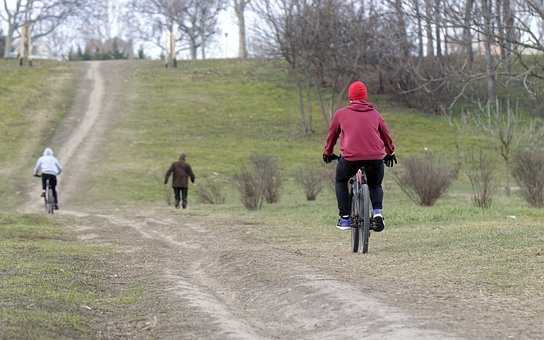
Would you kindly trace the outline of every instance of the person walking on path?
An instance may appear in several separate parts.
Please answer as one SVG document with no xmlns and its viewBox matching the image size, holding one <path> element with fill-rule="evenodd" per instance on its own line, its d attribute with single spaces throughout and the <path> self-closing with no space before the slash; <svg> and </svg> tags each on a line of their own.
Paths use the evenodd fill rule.
<svg viewBox="0 0 544 340">
<path fill-rule="evenodd" d="M 179 209 L 181 200 L 182 208 L 186 210 L 187 204 L 189 178 L 193 184 L 195 181 L 195 176 L 190 165 L 186 161 L 186 154 L 181 154 L 179 160 L 173 163 L 170 167 L 166 173 L 164 182 L 165 186 L 168 182 L 171 175 L 172 175 L 172 186 L 175 196 L 175 207 Z"/>
</svg>

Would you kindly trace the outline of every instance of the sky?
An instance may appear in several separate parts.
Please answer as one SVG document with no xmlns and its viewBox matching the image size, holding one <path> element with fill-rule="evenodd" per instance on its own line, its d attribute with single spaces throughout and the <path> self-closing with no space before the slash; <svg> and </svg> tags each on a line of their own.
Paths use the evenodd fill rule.
<svg viewBox="0 0 544 340">
<path fill-rule="evenodd" d="M 208 47 L 207 54 L 208 58 L 233 58 L 238 56 L 238 28 L 234 11 L 230 6 L 227 10 L 222 12 L 219 17 L 219 25 L 220 32 L 215 38 L 213 43 Z M 147 47 L 146 54 L 154 57 L 158 57 L 161 51 L 157 48 Z M 113 27 L 113 35 L 123 30 L 118 24 L 117 27 Z M 121 5 L 127 0 L 110 0 L 117 5 Z M 180 57 L 183 58 L 189 58 L 189 52 L 181 52 Z M 249 18 L 246 19 L 249 30 L 252 20 Z M 2 21 L 2 27 L 6 30 L 7 28 L 4 22 Z M 8 3 L 12 3 L 17 0 L 8 0 Z M 1 1 L 3 6 L 3 0 L 0 0 Z"/>
</svg>

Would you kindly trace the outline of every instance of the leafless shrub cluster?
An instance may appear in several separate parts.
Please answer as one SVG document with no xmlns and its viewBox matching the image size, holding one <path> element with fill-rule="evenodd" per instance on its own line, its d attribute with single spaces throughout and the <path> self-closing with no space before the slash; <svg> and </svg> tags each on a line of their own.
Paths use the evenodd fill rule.
<svg viewBox="0 0 544 340">
<path fill-rule="evenodd" d="M 303 188 L 305 193 L 307 201 L 315 201 L 317 197 L 321 192 L 324 186 L 327 175 L 326 171 L 319 165 L 315 166 L 311 165 L 307 165 L 305 166 L 300 166 L 295 172 L 295 179 L 299 185 Z"/>
<path fill-rule="evenodd" d="M 531 206 L 542 208 L 544 205 L 544 149 L 539 149 L 537 150 L 529 150 L 521 151 L 514 156 L 513 163 L 513 175 L 521 188 L 521 192 L 523 196 Z"/>
<path fill-rule="evenodd" d="M 465 156 L 465 172 L 470 181 L 473 193 L 473 202 L 475 206 L 484 209 L 490 208 L 492 203 L 493 196 L 496 188 L 496 167 L 493 158 L 487 153 L 481 150 L 478 153 L 472 152 Z"/>
<path fill-rule="evenodd" d="M 430 152 L 427 152 L 423 155 L 410 157 L 403 160 L 402 171 L 394 171 L 394 179 L 403 191 L 410 199 L 418 204 L 425 206 L 433 206 L 439 198 L 445 194 L 452 183 L 457 177 L 458 171 L 458 167 L 452 166 L 442 159 L 437 157 Z"/>
<path fill-rule="evenodd" d="M 281 173 L 279 167 L 279 163 L 278 159 L 272 156 L 255 154 L 249 158 L 249 164 L 242 166 L 239 172 L 234 178 L 236 184 L 241 196 L 241 200 L 243 204 L 247 209 L 252 210 L 261 209 L 265 201 L 268 203 L 277 203 L 280 198 L 280 191 L 282 183 Z"/>
<path fill-rule="evenodd" d="M 196 191 L 198 198 L 201 203 L 208 204 L 223 204 L 226 200 L 226 196 L 224 192 L 224 182 L 216 177 L 206 177 L 208 178 L 201 179 L 196 186 Z"/>
</svg>

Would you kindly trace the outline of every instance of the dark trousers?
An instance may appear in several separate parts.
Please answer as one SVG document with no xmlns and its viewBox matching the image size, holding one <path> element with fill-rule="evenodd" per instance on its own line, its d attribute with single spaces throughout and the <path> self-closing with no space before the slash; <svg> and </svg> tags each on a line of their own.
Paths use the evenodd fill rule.
<svg viewBox="0 0 544 340">
<path fill-rule="evenodd" d="M 56 189 L 57 183 L 57 179 L 55 175 L 46 174 L 42 174 L 41 179 L 42 177 L 42 188 L 44 192 L 46 189 L 46 183 L 49 179 L 49 182 L 50 186 L 53 191 L 54 200 L 55 204 L 58 204 L 57 190 Z"/>
<path fill-rule="evenodd" d="M 187 206 L 188 188 L 185 188 L 173 187 L 174 192 L 175 196 L 175 201 L 176 207 L 179 207 L 180 201 L 182 202 L 182 206 L 185 208 Z"/>
<path fill-rule="evenodd" d="M 351 215 L 351 197 L 349 193 L 348 186 L 349 179 L 354 176 L 361 167 L 363 167 L 367 178 L 373 209 L 383 209 L 383 194 L 382 183 L 384 176 L 384 164 L 383 160 L 353 161 L 348 161 L 343 158 L 341 158 L 338 162 L 336 173 L 336 193 L 340 217 L 341 216 Z"/>
</svg>

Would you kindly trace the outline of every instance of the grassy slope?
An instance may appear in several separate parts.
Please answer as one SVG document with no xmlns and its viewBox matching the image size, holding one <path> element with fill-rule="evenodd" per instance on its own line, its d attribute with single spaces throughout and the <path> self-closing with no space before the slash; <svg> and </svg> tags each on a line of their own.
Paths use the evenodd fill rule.
<svg viewBox="0 0 544 340">
<path fill-rule="evenodd" d="M 166 70 L 158 63 L 141 63 L 131 85 L 134 95 L 127 99 L 126 117 L 112 133 L 110 147 L 95 172 L 104 174 L 94 185 L 88 198 L 108 204 L 124 205 L 143 204 L 164 204 L 164 189 L 161 182 L 164 171 L 181 151 L 187 152 L 199 179 L 215 171 L 227 180 L 252 151 L 280 156 L 283 173 L 289 176 L 299 164 L 316 164 L 320 157 L 325 128 L 318 112 L 314 112 L 315 135 L 305 138 L 296 135 L 297 105 L 293 89 L 285 86 L 285 73 L 280 64 L 260 61 L 207 61 L 202 62 L 182 62 L 178 70 Z M 493 208 L 483 212 L 471 205 L 469 184 L 464 179 L 454 185 L 449 195 L 432 208 L 417 207 L 405 197 L 388 174 L 385 185 L 388 232 L 372 237 L 372 253 L 369 257 L 378 266 L 368 266 L 351 259 L 336 265 L 350 272 L 386 280 L 416 280 L 421 288 L 439 292 L 435 278 L 440 277 L 440 287 L 469 293 L 474 287 L 504 298 L 514 298 L 520 288 L 540 296 L 544 294 L 538 277 L 544 275 L 541 246 L 544 211 L 530 208 L 519 198 L 497 197 Z M 287 179 L 281 202 L 256 213 L 246 212 L 238 201 L 236 193 L 231 187 L 226 205 L 210 207 L 196 204 L 193 194 L 190 213 L 198 215 L 219 214 L 228 218 L 237 215 L 267 227 L 252 227 L 247 234 L 291 248 L 332 255 L 345 255 L 348 247 L 346 235 L 338 233 L 331 226 L 335 221 L 335 200 L 331 190 L 326 189 L 316 202 L 306 202 L 301 191 L 291 179 Z M 397 140 L 399 157 L 427 148 L 454 156 L 458 136 L 457 131 L 440 118 L 428 117 L 390 103 L 384 98 L 376 98 L 376 103 L 390 125 Z M 467 145 L 481 144 L 481 136 L 464 136 L 461 142 Z M 415 275 L 422 272 L 430 272 L 431 276 Z M 526 296 L 520 300 L 531 303 Z"/>
<path fill-rule="evenodd" d="M 20 197 L 17 193 L 15 183 L 19 183 L 30 175 L 34 160 L 41 152 L 55 125 L 59 121 L 70 106 L 75 88 L 74 84 L 77 78 L 77 70 L 75 66 L 63 63 L 45 62 L 37 62 L 33 68 L 21 68 L 17 66 L 15 61 L 0 60 L 0 166 L 3 175 L 11 180 L 0 181 L 0 199 L 8 204 L 1 208 L 15 207 L 20 201 Z"/>
</svg>

